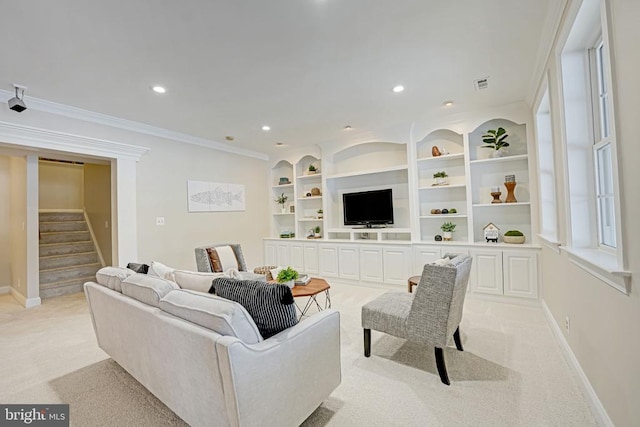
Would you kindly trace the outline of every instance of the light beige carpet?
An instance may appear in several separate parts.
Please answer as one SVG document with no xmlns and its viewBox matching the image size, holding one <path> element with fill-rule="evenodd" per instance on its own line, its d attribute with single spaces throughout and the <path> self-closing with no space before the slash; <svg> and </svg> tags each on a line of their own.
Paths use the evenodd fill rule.
<svg viewBox="0 0 640 427">
<path fill-rule="evenodd" d="M 461 330 L 464 352 L 449 348 L 445 352 L 451 386 L 442 385 L 438 376 L 432 349 L 376 332 L 372 334 L 372 357 L 363 358 L 360 306 L 385 291 L 378 289 L 336 284 L 331 289 L 333 306 L 341 311 L 342 383 L 322 406 L 305 421 L 304 426 L 584 426 L 597 425 L 576 378 L 565 361 L 540 309 L 467 299 Z M 72 426 L 142 426 L 185 425 L 182 421 L 98 348 L 83 294 L 76 294 L 45 300 L 42 306 L 27 310 L 22 309 L 7 295 L 0 296 L 0 403 L 70 403 Z"/>
</svg>

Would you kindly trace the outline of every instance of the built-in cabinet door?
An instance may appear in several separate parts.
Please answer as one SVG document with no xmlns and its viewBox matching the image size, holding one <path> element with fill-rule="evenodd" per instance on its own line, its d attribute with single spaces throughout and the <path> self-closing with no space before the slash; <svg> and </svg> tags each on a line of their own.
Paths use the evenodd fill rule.
<svg viewBox="0 0 640 427">
<path fill-rule="evenodd" d="M 537 287 L 538 268 L 537 261 L 537 254 L 528 252 L 518 251 L 503 251 L 504 275 L 504 294 L 511 296 L 531 298 L 537 298 L 538 294 Z"/>
<path fill-rule="evenodd" d="M 338 263 L 339 269 L 339 277 L 341 278 L 353 280 L 360 280 L 359 251 L 358 246 L 340 246 L 338 249 L 339 259 Z"/>
<path fill-rule="evenodd" d="M 277 265 L 284 267 L 289 266 L 290 262 L 290 247 L 289 242 L 277 242 Z"/>
<path fill-rule="evenodd" d="M 289 265 L 294 269 L 299 272 L 305 272 L 304 257 L 304 247 L 302 242 L 291 242 L 290 247 L 290 261 Z"/>
<path fill-rule="evenodd" d="M 304 272 L 313 275 L 313 274 L 317 275 L 319 274 L 318 253 L 318 245 L 315 243 L 304 243 L 303 247 L 304 253 L 304 265 L 305 267 Z"/>
<path fill-rule="evenodd" d="M 411 275 L 421 275 L 425 265 L 433 262 L 441 257 L 441 251 L 439 247 L 417 246 L 413 248 L 413 265 Z"/>
<path fill-rule="evenodd" d="M 367 246 L 362 246 L 360 249 L 360 279 L 364 281 L 380 283 L 384 282 L 383 265 L 383 251 L 381 247 Z"/>
<path fill-rule="evenodd" d="M 470 282 L 472 291 L 482 293 L 503 295 L 502 253 L 501 251 L 481 250 L 470 251 L 473 258 Z"/>
<path fill-rule="evenodd" d="M 391 284 L 406 285 L 409 275 L 409 268 L 411 257 L 411 247 L 385 247 L 383 250 L 383 261 L 384 283 Z"/>
<path fill-rule="evenodd" d="M 321 277 L 338 277 L 339 273 L 338 266 L 338 246 L 331 244 L 318 244 L 319 260 L 319 268 Z"/>
<path fill-rule="evenodd" d="M 275 242 L 271 241 L 265 241 L 264 261 L 265 265 L 278 265 L 277 246 Z"/>
</svg>

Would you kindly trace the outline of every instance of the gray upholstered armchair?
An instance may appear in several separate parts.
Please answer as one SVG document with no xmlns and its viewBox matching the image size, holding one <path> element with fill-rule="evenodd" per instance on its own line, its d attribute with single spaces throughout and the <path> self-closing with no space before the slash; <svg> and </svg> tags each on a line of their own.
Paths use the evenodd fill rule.
<svg viewBox="0 0 640 427">
<path fill-rule="evenodd" d="M 442 349 L 447 346 L 452 336 L 459 351 L 463 351 L 459 333 L 459 328 L 472 260 L 469 256 L 451 255 L 452 259 L 445 265 L 428 264 L 424 266 L 423 272 L 415 293 L 389 292 L 368 303 L 362 307 L 362 326 L 364 330 L 364 355 L 370 357 L 371 339 L 371 329 L 383 332 L 412 341 L 434 346 L 437 368 L 443 384 L 450 385 Z"/>
</svg>

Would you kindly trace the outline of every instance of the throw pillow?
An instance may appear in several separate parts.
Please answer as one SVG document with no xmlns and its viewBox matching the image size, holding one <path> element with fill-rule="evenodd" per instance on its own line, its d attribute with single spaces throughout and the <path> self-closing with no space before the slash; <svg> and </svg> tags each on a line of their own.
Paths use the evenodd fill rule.
<svg viewBox="0 0 640 427">
<path fill-rule="evenodd" d="M 450 260 L 448 257 L 444 257 L 446 258 L 443 258 L 435 260 L 432 264 L 440 266 L 444 266 L 448 264 Z"/>
<path fill-rule="evenodd" d="M 174 270 L 173 275 L 175 282 L 183 289 L 187 289 L 207 293 L 211 287 L 214 279 L 225 276 L 225 273 L 208 273 L 179 270 Z"/>
<path fill-rule="evenodd" d="M 298 323 L 292 292 L 288 286 L 281 284 L 276 284 L 250 280 L 237 280 L 225 278 L 216 278 L 209 292 L 239 303 L 249 312 L 262 336 L 266 339 Z"/>
<path fill-rule="evenodd" d="M 136 273 L 147 274 L 149 269 L 149 265 L 145 264 L 137 263 L 127 263 L 127 268 L 132 270 Z"/>
<path fill-rule="evenodd" d="M 240 268 L 234 251 L 230 246 L 226 245 L 227 246 L 220 246 L 212 248 L 207 248 L 207 252 L 210 260 L 212 271 L 218 273 L 227 271 L 232 268 L 239 270 Z"/>
<path fill-rule="evenodd" d="M 123 280 L 135 273 L 129 269 L 118 267 L 113 267 L 109 266 L 102 268 L 96 272 L 96 280 L 98 284 L 108 287 L 108 288 L 118 292 L 122 292 L 121 284 Z"/>
<path fill-rule="evenodd" d="M 174 271 L 174 269 L 156 261 L 152 261 L 148 271 L 149 275 L 157 277 L 164 279 Z M 171 280 L 171 276 L 167 279 Z"/>
</svg>

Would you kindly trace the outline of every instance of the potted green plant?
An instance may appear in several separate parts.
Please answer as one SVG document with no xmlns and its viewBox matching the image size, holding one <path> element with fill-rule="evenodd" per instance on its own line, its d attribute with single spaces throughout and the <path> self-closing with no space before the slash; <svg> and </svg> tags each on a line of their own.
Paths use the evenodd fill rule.
<svg viewBox="0 0 640 427">
<path fill-rule="evenodd" d="M 510 230 L 506 232 L 505 231 L 503 238 L 504 243 L 517 244 L 521 244 L 525 242 L 525 237 L 523 233 L 521 231 L 517 230 Z"/>
<path fill-rule="evenodd" d="M 324 210 L 320 209 L 318 210 L 317 211 L 317 215 L 318 213 L 317 218 L 319 219 L 323 219 L 323 211 Z"/>
<path fill-rule="evenodd" d="M 286 213 L 286 210 L 285 205 L 288 199 L 288 196 L 283 193 L 275 199 L 275 202 L 281 205 L 281 213 Z"/>
<path fill-rule="evenodd" d="M 451 222 L 445 222 L 440 227 L 443 232 L 443 240 L 447 241 L 452 240 L 452 231 L 453 233 L 457 225 Z"/>
<path fill-rule="evenodd" d="M 316 238 L 320 238 L 321 236 L 320 231 L 321 233 L 321 229 L 320 226 L 316 226 L 314 229 L 314 235 Z"/>
<path fill-rule="evenodd" d="M 445 178 L 449 177 L 445 171 L 441 171 L 434 174 L 433 173 L 433 177 L 436 181 L 436 185 L 447 185 L 447 179 Z"/>
<path fill-rule="evenodd" d="M 499 126 L 498 129 L 492 129 L 487 131 L 487 133 L 482 136 L 483 143 L 487 144 L 482 146 L 482 148 L 489 148 L 493 150 L 491 157 L 493 158 L 502 157 L 503 153 L 502 149 L 509 147 L 509 143 L 505 140 L 508 136 L 505 129 Z"/>
<path fill-rule="evenodd" d="M 307 170 L 307 175 L 312 175 L 317 173 L 317 167 L 312 164 L 310 164 Z"/>
<path fill-rule="evenodd" d="M 279 271 L 276 280 L 278 283 L 285 284 L 292 288 L 294 287 L 294 282 L 299 276 L 297 271 L 290 267 L 286 267 L 286 268 Z"/>
</svg>

